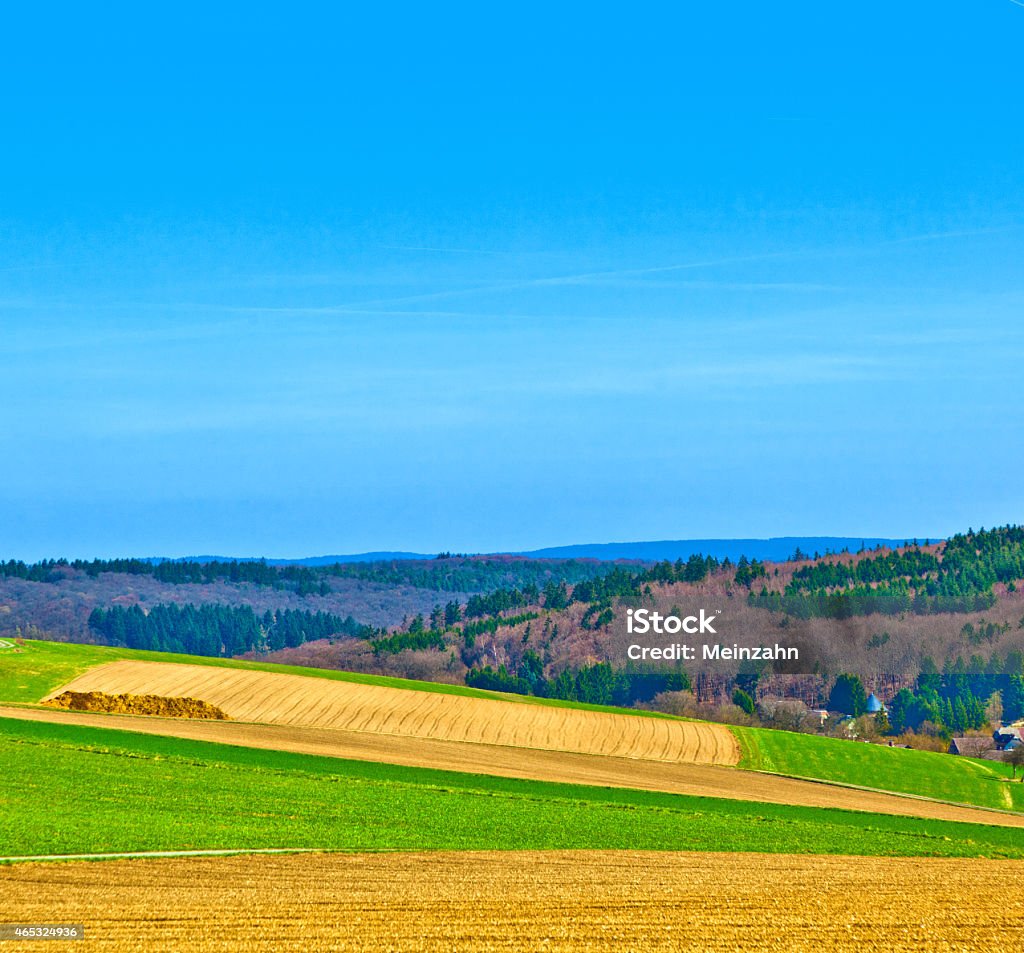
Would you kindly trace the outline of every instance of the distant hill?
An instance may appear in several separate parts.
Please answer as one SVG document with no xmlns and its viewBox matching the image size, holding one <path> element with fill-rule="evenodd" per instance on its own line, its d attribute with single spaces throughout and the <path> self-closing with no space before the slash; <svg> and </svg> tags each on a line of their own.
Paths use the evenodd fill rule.
<svg viewBox="0 0 1024 953">
<path fill-rule="evenodd" d="M 239 557 L 216 555 L 202 555 L 182 557 L 146 557 L 144 561 L 158 563 L 167 561 L 208 563 L 217 562 L 257 562 L 262 560 L 273 566 L 298 566 L 317 567 L 338 564 L 373 562 L 383 562 L 399 560 L 421 560 L 432 559 L 437 554 L 426 554 L 401 551 L 377 551 L 355 554 L 318 556 L 294 559 L 271 558 L 252 556 Z"/>
<path fill-rule="evenodd" d="M 787 537 L 760 539 L 700 539 L 576 544 L 507 554 L 537 559 L 590 559 L 602 561 L 624 560 L 650 562 L 684 560 L 696 553 L 722 560 L 727 557 L 734 562 L 743 554 L 752 559 L 781 562 L 790 558 L 798 549 L 811 556 L 817 553 L 849 551 L 855 553 L 862 548 L 902 546 L 907 540 L 875 537 Z M 270 565 L 318 567 L 337 564 L 432 559 L 437 555 L 399 551 L 379 551 L 356 554 L 330 555 L 293 559 L 267 558 Z M 187 558 L 199 562 L 228 561 L 233 558 L 247 561 L 256 557 L 233 557 L 196 556 Z M 930 542 L 942 541 L 937 537 L 931 537 Z"/>
<path fill-rule="evenodd" d="M 382 562 L 402 560 L 421 560 L 432 559 L 437 554 L 426 554 L 401 551 L 377 551 L 357 554 L 341 555 L 330 555 L 289 560 L 285 559 L 269 559 L 268 562 L 273 565 L 292 565 L 314 567 L 351 563 L 376 562 Z"/>
<path fill-rule="evenodd" d="M 734 562 L 743 554 L 752 559 L 780 562 L 788 560 L 798 548 L 812 557 L 814 553 L 839 552 L 846 548 L 855 553 L 863 547 L 872 548 L 880 545 L 890 547 L 902 546 L 905 541 L 901 540 L 868 537 L 779 537 L 764 539 L 706 539 L 584 544 L 545 548 L 521 554 L 534 558 L 585 558 L 605 561 L 625 559 L 651 562 L 684 560 L 696 553 L 721 560 L 727 557 Z"/>
</svg>

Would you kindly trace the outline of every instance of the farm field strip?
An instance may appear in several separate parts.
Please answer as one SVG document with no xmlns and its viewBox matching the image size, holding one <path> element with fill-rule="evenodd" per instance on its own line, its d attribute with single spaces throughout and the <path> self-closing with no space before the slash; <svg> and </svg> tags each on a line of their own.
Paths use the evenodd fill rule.
<svg viewBox="0 0 1024 953">
<path fill-rule="evenodd" d="M 676 764 L 526 748 L 512 749 L 508 747 L 334 729 L 190 720 L 0 707 L 0 718 L 115 729 L 247 747 L 495 776 L 660 792 L 789 805 L 830 808 L 1024 828 L 1024 816 L 879 792 L 867 791 L 720 766 L 693 764 Z"/>
<path fill-rule="evenodd" d="M 577 710 L 597 710 L 653 719 L 671 719 L 662 713 L 631 708 L 619 708 L 555 699 L 502 693 L 474 688 L 461 684 L 405 679 L 397 677 L 229 658 L 189 655 L 97 645 L 33 640 L 26 641 L 5 659 L 5 667 L 0 670 L 0 703 L 34 703 L 57 686 L 68 682 L 93 667 L 116 660 L 150 661 L 162 664 L 177 663 L 213 668 L 291 674 L 303 677 L 357 684 L 376 685 L 409 691 L 506 701 L 510 703 L 541 708 L 567 708 Z"/>
<path fill-rule="evenodd" d="M 387 950 L 410 953 L 442 949 L 466 951 L 527 950 L 662 953 L 734 953 L 857 953 L 883 945 L 888 953 L 1015 950 L 1024 931 L 1024 864 L 1012 861 L 616 851 L 262 855 L 221 858 L 115 861 L 96 864 L 29 864 L 0 869 L 0 889 L 8 915 L 21 921 L 83 923 L 86 937 L 74 946 L 83 951 L 151 950 L 220 953 L 261 949 L 327 951 Z"/>
<path fill-rule="evenodd" d="M 0 718 L 0 800 L 0 840 L 9 856 L 178 850 L 304 847 L 322 851 L 439 850 L 633 850 L 842 854 L 862 856 L 977 857 L 1024 860 L 1024 832 L 1021 828 L 854 811 L 494 776 L 246 747 L 70 724 L 51 724 Z"/>
<path fill-rule="evenodd" d="M 508 702 L 429 693 L 417 693 L 387 687 L 312 679 L 300 676 L 167 663 L 138 662 L 123 660 L 93 668 L 50 693 L 50 698 L 64 691 L 144 694 L 198 698 L 222 709 L 236 721 L 349 730 L 441 740 L 615 756 L 648 761 L 736 764 L 740 756 L 739 745 L 726 726 L 661 719 L 639 718 L 608 712 L 526 706 Z"/>
<path fill-rule="evenodd" d="M 760 728 L 734 727 L 734 731 L 743 749 L 742 768 L 916 795 L 1004 810 L 1024 812 L 1024 784 L 1011 783 L 1012 773 L 1008 764 L 934 752 L 898 749 Z"/>
</svg>

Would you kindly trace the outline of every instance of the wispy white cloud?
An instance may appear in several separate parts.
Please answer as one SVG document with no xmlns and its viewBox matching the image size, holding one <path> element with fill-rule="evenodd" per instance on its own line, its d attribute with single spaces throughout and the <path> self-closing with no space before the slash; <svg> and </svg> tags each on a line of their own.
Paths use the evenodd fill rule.
<svg viewBox="0 0 1024 953">
<path fill-rule="evenodd" d="M 698 270 L 777 261 L 811 261 L 817 259 L 834 259 L 876 253 L 895 246 L 1001 233 L 1021 228 L 1016 224 L 989 228 L 954 230 L 919 234 L 886 240 L 865 246 L 825 247 L 799 247 L 780 251 L 731 256 L 718 256 L 662 265 L 582 271 L 545 276 L 499 280 L 427 292 L 346 302 L 338 307 L 349 309 L 376 309 L 400 305 L 546 288 L 607 285 L 613 282 L 630 282 L 637 287 L 656 287 L 651 279 Z M 733 280 L 690 285 L 696 288 L 755 291 L 764 290 L 803 292 L 814 291 L 827 292 L 849 290 L 828 283 L 810 282 L 766 282 Z"/>
<path fill-rule="evenodd" d="M 525 252 L 494 249 L 470 248 L 443 246 L 426 246 L 391 244 L 385 244 L 377 247 L 390 250 L 433 253 L 440 254 L 475 255 L 501 257 L 514 257 L 518 258 L 530 255 L 545 255 L 550 253 L 544 252 Z"/>
<path fill-rule="evenodd" d="M 748 292 L 778 292 L 811 293 L 844 292 L 852 289 L 843 286 L 812 282 L 766 282 L 669 280 L 638 278 L 610 278 L 605 281 L 594 280 L 594 284 L 604 287 L 685 289 Z"/>
<path fill-rule="evenodd" d="M 1004 233 L 1019 230 L 1022 226 L 1014 224 L 1010 225 L 975 229 L 951 230 L 927 233 L 896 239 L 888 240 L 880 244 L 884 246 L 927 242 L 965 237 L 973 237 Z M 1019 0 L 1010 0 L 1016 4 Z M 1024 1 L 1018 4 L 1024 7 Z"/>
<path fill-rule="evenodd" d="M 490 293 L 497 293 L 538 288 L 593 284 L 610 279 L 621 278 L 634 278 L 651 275 L 660 275 L 713 267 L 787 257 L 791 253 L 781 252 L 707 259 L 667 265 L 638 268 L 602 270 L 580 272 L 550 276 L 496 281 L 460 288 L 449 289 L 413 295 L 366 300 L 348 303 L 347 307 L 362 308 L 437 300 Z"/>
<path fill-rule="evenodd" d="M 179 315 L 166 321 L 148 322 L 139 319 L 98 321 L 94 316 L 101 310 L 86 304 L 75 310 L 87 312 L 93 316 L 89 323 L 78 322 L 72 323 L 35 320 L 21 327 L 8 328 L 0 357 L 11 357 L 66 352 L 100 352 L 114 348 L 141 346 L 147 347 L 206 341 L 220 338 L 244 335 L 252 326 L 242 318 L 182 322 Z M 116 310 L 145 310 L 144 305 L 119 305 Z"/>
</svg>

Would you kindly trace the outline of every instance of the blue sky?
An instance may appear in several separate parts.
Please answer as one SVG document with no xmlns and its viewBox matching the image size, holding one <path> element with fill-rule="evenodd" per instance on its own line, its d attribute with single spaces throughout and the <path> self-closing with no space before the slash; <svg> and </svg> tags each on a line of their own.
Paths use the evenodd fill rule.
<svg viewBox="0 0 1024 953">
<path fill-rule="evenodd" d="M 380 5 L 360 13 L 317 5 L 92 9 L 54 5 L 12 14 L 0 40 L 0 368 L 5 476 L 0 486 L 0 556 L 226 553 L 294 556 L 379 549 L 495 551 L 588 541 L 807 534 L 925 536 L 1024 519 L 1021 364 L 1024 356 L 1024 122 L 1019 69 L 1024 7 L 1010 0 L 903 3 L 823 3 L 509 7 Z"/>
</svg>

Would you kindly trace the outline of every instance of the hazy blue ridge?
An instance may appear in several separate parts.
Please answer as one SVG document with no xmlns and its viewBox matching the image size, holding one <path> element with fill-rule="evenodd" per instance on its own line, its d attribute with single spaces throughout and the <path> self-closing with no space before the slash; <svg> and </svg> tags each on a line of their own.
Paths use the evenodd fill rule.
<svg viewBox="0 0 1024 953">
<path fill-rule="evenodd" d="M 735 561 L 742 555 L 760 560 L 785 561 L 799 548 L 806 554 L 824 553 L 826 549 L 836 552 L 846 548 L 855 553 L 863 546 L 870 548 L 880 545 L 891 546 L 902 546 L 906 540 L 865 537 L 824 537 L 776 537 L 765 539 L 707 539 L 581 544 L 546 548 L 519 554 L 536 558 L 583 558 L 603 560 L 631 559 L 651 562 L 684 559 L 695 553 L 722 559 L 727 557 Z M 939 541 L 933 537 L 930 542 Z"/>
<path fill-rule="evenodd" d="M 846 549 L 856 553 L 862 546 L 873 548 L 880 545 L 892 547 L 901 546 L 908 540 L 876 537 L 788 536 L 763 539 L 699 539 L 577 544 L 504 554 L 542 559 L 590 559 L 602 561 L 628 560 L 650 562 L 684 559 L 695 553 L 735 561 L 742 555 L 761 560 L 786 561 L 798 548 L 808 555 Z M 270 565 L 316 567 L 336 564 L 404 560 L 429 560 L 437 555 L 402 551 L 376 551 L 356 554 L 327 555 L 294 559 L 266 558 Z M 235 557 L 203 555 L 179 558 L 201 562 L 222 561 L 252 561 L 262 557 Z M 941 537 L 918 537 L 918 542 L 939 542 Z M 166 557 L 149 557 L 152 562 L 163 562 Z M 474 555 L 502 555 L 495 553 Z"/>
<path fill-rule="evenodd" d="M 317 567 L 337 564 L 402 560 L 423 560 L 434 559 L 437 554 L 429 554 L 400 551 L 376 551 L 357 554 L 330 555 L 291 559 L 249 556 L 202 555 L 178 557 L 142 557 L 145 561 L 156 563 L 168 561 L 185 562 L 192 561 L 201 563 L 218 562 L 252 562 L 264 559 L 268 564 L 276 566 L 298 566 Z"/>
</svg>

